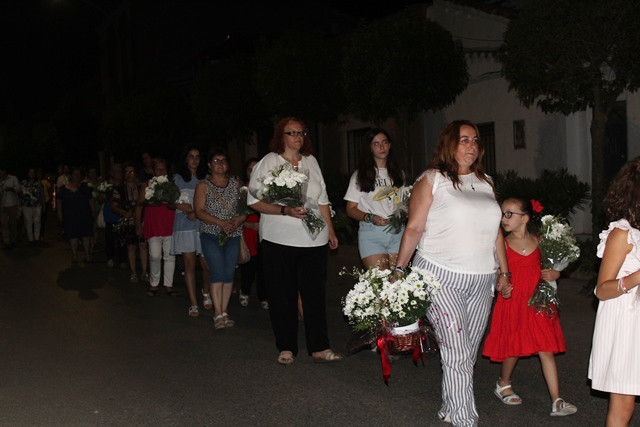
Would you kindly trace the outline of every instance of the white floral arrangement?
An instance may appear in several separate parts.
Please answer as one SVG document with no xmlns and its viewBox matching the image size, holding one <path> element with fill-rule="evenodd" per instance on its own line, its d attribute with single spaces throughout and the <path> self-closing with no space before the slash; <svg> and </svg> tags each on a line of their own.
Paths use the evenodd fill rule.
<svg viewBox="0 0 640 427">
<path fill-rule="evenodd" d="M 395 211 L 388 217 L 389 223 L 384 231 L 396 234 L 400 233 L 407 223 L 408 219 L 408 214 L 409 202 L 413 186 L 411 185 L 402 188 L 400 192 L 395 196 L 394 201 Z"/>
<path fill-rule="evenodd" d="M 151 178 L 147 187 L 145 190 L 145 200 L 150 204 L 169 204 L 174 203 L 180 198 L 180 193 L 178 187 L 165 175 L 160 176 L 155 176 Z"/>
<path fill-rule="evenodd" d="M 561 271 L 567 268 L 570 263 L 576 261 L 580 255 L 580 250 L 576 243 L 573 229 L 562 217 L 550 215 L 546 215 L 541 218 L 541 226 L 539 236 L 539 247 L 541 255 L 541 261 L 543 269 L 550 269 Z M 548 282 L 541 280 L 536 290 L 528 302 L 528 306 L 532 306 L 540 313 L 546 313 L 552 317 L 555 313 L 559 302 L 556 295 L 557 285 L 556 281 Z"/>
<path fill-rule="evenodd" d="M 319 206 L 306 206 L 306 196 L 305 191 L 308 178 L 304 173 L 296 171 L 290 163 L 285 163 L 273 169 L 267 176 L 258 179 L 262 183 L 262 187 L 258 192 L 258 199 L 264 199 L 270 203 L 291 207 L 305 206 L 308 214 L 303 220 L 303 225 L 311 238 L 315 240 L 319 233 L 325 228 L 326 224 L 319 213 Z"/>
<path fill-rule="evenodd" d="M 112 193 L 113 191 L 113 185 L 108 181 L 101 181 L 96 188 L 96 192 L 103 194 Z"/>
<path fill-rule="evenodd" d="M 274 169 L 266 176 L 259 179 L 263 186 L 258 195 L 259 199 L 267 199 L 270 203 L 274 203 L 292 207 L 299 206 L 303 201 L 303 185 L 307 182 L 308 178 L 305 174 L 295 171 L 290 163 L 284 163 Z"/>
<path fill-rule="evenodd" d="M 393 273 L 391 270 L 374 267 L 364 270 L 358 269 L 354 267 L 351 273 L 345 268 L 338 274 L 352 276 L 358 281 L 343 299 L 343 311 L 356 331 L 379 329 L 384 322 L 388 326 L 405 326 L 416 322 L 423 316 L 431 303 L 434 295 L 440 290 L 441 286 L 436 276 L 426 270 L 414 267 L 410 268 L 404 275 L 393 282 L 391 281 Z"/>
<path fill-rule="evenodd" d="M 182 191 L 176 203 L 183 204 L 192 204 L 192 202 L 190 194 L 188 191 Z"/>
</svg>

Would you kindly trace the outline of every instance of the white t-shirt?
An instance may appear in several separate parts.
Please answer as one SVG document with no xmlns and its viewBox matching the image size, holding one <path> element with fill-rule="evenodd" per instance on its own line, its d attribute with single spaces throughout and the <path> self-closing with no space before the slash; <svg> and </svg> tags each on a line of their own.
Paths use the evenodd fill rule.
<svg viewBox="0 0 640 427">
<path fill-rule="evenodd" d="M 491 185 L 477 178 L 473 173 L 459 176 L 461 182 L 460 189 L 453 188 L 453 182 L 432 168 L 421 175 L 418 180 L 425 178 L 433 185 L 433 200 L 428 213 L 426 225 L 417 249 L 420 256 L 432 263 L 450 271 L 474 274 L 483 274 L 495 272 L 498 265 L 496 254 L 496 241 L 501 219 L 501 209 L 496 201 Z"/>
<path fill-rule="evenodd" d="M 402 193 L 405 187 L 394 187 L 385 167 L 377 170 L 377 175 L 374 184 L 374 190 L 370 192 L 364 192 L 360 191 L 357 181 L 357 170 L 352 174 L 347 191 L 343 200 L 354 202 L 358 204 L 358 209 L 366 213 L 372 213 L 383 218 L 388 218 L 394 211 L 396 206 L 402 202 Z"/>
<path fill-rule="evenodd" d="M 328 227 L 324 227 L 315 240 L 311 238 L 304 227 L 301 219 L 280 215 L 261 214 L 259 225 L 259 238 L 278 244 L 296 247 L 315 247 L 327 244 L 329 236 Z M 304 173 L 308 176 L 307 195 L 307 208 L 320 205 L 328 205 L 329 201 L 324 180 L 317 161 L 313 155 L 303 156 L 298 166 L 300 172 Z M 260 179 L 270 174 L 273 169 L 287 162 L 283 157 L 276 153 L 271 152 L 265 156 L 254 166 L 248 188 L 247 205 L 251 205 L 259 201 L 256 196 L 262 187 Z M 319 212 L 316 208 L 315 213 L 320 216 Z"/>
</svg>

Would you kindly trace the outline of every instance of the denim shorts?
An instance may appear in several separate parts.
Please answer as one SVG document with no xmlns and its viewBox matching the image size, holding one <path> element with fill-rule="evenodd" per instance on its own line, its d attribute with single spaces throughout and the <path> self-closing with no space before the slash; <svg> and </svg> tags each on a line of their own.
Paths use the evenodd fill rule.
<svg viewBox="0 0 640 427">
<path fill-rule="evenodd" d="M 358 239 L 359 252 L 361 259 L 374 255 L 385 254 L 398 254 L 404 229 L 400 232 L 396 234 L 392 232 L 385 231 L 386 226 L 379 226 L 366 222 L 362 221 L 359 228 Z"/>
<path fill-rule="evenodd" d="M 234 279 L 235 270 L 237 263 L 240 245 L 240 237 L 230 237 L 223 247 L 218 244 L 219 237 L 208 233 L 200 233 L 202 251 L 208 265 L 210 272 L 210 283 L 233 283 Z"/>
</svg>

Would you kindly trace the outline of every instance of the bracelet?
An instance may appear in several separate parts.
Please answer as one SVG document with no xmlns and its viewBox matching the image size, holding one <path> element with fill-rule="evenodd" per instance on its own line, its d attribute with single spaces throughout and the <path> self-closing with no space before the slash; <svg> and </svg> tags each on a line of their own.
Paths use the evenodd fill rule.
<svg viewBox="0 0 640 427">
<path fill-rule="evenodd" d="M 405 272 L 404 268 L 400 266 L 396 266 L 394 269 L 394 272 L 397 271 L 401 272 L 403 275 Z"/>
<path fill-rule="evenodd" d="M 368 216 L 367 222 L 372 223 L 374 223 L 375 214 L 371 213 L 370 213 L 366 216 Z"/>
<path fill-rule="evenodd" d="M 513 275 L 509 272 L 503 272 L 499 274 L 499 277 L 504 277 L 511 278 L 512 276 Z"/>
<path fill-rule="evenodd" d="M 285 210 L 285 206 L 281 206 L 280 211 L 281 215 L 285 216 L 286 215 Z"/>
<path fill-rule="evenodd" d="M 624 294 L 629 293 L 629 290 L 625 287 L 624 282 L 624 277 L 620 277 L 622 278 L 618 279 L 618 286 L 623 292 Z"/>
</svg>

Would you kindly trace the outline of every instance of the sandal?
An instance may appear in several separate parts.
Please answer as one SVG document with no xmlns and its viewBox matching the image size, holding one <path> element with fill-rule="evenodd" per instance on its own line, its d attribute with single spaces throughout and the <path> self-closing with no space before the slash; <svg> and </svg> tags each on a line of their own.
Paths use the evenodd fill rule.
<svg viewBox="0 0 640 427">
<path fill-rule="evenodd" d="M 131 283 L 138 283 L 138 277 L 136 273 L 132 273 L 130 276 L 130 279 L 129 279 Z"/>
<path fill-rule="evenodd" d="M 167 296 L 174 297 L 179 295 L 177 291 L 176 291 L 171 287 L 166 287 L 165 292 Z"/>
<path fill-rule="evenodd" d="M 188 315 L 192 317 L 198 317 L 199 315 L 199 311 L 198 306 L 194 305 L 195 306 L 190 306 L 188 311 Z"/>
<path fill-rule="evenodd" d="M 244 307 L 248 306 L 249 302 L 249 295 L 245 294 L 244 294 L 241 292 L 240 291 L 239 297 L 239 301 L 240 305 Z"/>
<path fill-rule="evenodd" d="M 314 363 L 325 363 L 338 362 L 342 361 L 343 357 L 343 356 L 337 353 L 336 353 L 329 349 L 324 352 L 319 356 L 312 356 Z"/>
<path fill-rule="evenodd" d="M 294 359 L 293 354 L 291 351 L 281 351 L 277 359 L 278 363 L 282 365 L 289 365 L 293 364 Z"/>
<path fill-rule="evenodd" d="M 149 274 L 147 273 L 143 273 L 141 277 L 142 280 L 148 282 L 149 280 Z"/>
<path fill-rule="evenodd" d="M 146 295 L 150 297 L 154 297 L 158 291 L 158 288 L 156 287 L 152 287 L 147 290 Z"/>
<path fill-rule="evenodd" d="M 552 404 L 552 410 L 550 414 L 552 416 L 564 416 L 574 414 L 577 412 L 577 407 L 571 404 L 566 402 L 561 398 L 556 398 Z"/>
<path fill-rule="evenodd" d="M 513 393 L 506 395 L 502 395 L 502 391 L 507 389 L 511 389 L 512 387 L 510 383 L 505 386 L 500 386 L 498 380 L 496 383 L 496 388 L 493 393 L 506 405 L 518 405 L 522 404 L 522 400 L 517 394 Z"/>
<path fill-rule="evenodd" d="M 204 293 L 206 292 L 202 291 L 203 299 L 203 307 L 207 310 L 211 309 L 212 307 L 212 300 L 209 293 Z"/>
<path fill-rule="evenodd" d="M 222 313 L 222 314 L 224 321 L 224 326 L 227 327 L 231 327 L 235 325 L 235 323 L 226 312 Z"/>
<path fill-rule="evenodd" d="M 221 314 L 217 316 L 214 316 L 213 321 L 214 319 L 214 325 L 215 329 L 220 329 L 225 328 L 225 320 L 222 314 Z"/>
</svg>

